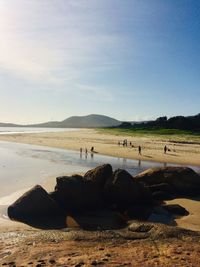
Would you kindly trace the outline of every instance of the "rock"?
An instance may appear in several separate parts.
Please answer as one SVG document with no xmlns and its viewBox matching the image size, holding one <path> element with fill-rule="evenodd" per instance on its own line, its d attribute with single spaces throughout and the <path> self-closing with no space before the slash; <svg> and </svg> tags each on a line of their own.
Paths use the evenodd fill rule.
<svg viewBox="0 0 200 267">
<path fill-rule="evenodd" d="M 112 170 L 112 166 L 109 164 L 106 164 L 99 166 L 93 169 L 92 169 L 85 173 L 84 178 L 85 180 L 90 181 L 97 185 L 97 186 L 102 188 L 105 184 L 107 180 L 111 177 L 113 172 Z"/>
<path fill-rule="evenodd" d="M 154 227 L 153 224 L 141 223 L 134 222 L 134 224 L 133 222 L 130 226 L 129 224 L 128 230 L 134 232 L 148 232 Z"/>
<path fill-rule="evenodd" d="M 126 224 L 126 222 L 122 215 L 116 212 L 108 210 L 98 210 L 96 211 L 91 211 L 86 213 L 80 214 L 81 213 L 77 214 L 71 216 L 76 223 L 83 229 L 88 230 L 101 230 L 118 229 L 124 227 Z"/>
<path fill-rule="evenodd" d="M 148 188 L 146 188 L 135 180 L 133 178 L 128 172 L 124 170 L 119 169 L 114 172 L 112 177 L 107 182 L 105 188 L 105 196 L 107 200 L 110 204 L 112 204 L 116 205 L 117 209 L 127 210 L 127 208 L 134 206 L 151 205 L 152 203 L 152 195 Z"/>
<path fill-rule="evenodd" d="M 8 208 L 8 215 L 10 219 L 17 220 L 24 222 L 25 222 L 30 218 L 38 218 L 59 216 L 63 216 L 64 212 L 42 187 L 38 185 L 37 185 L 31 189 L 24 194 L 16 201 L 11 205 Z"/>
<path fill-rule="evenodd" d="M 173 199 L 173 195 L 164 191 L 155 191 L 157 192 L 153 192 L 152 195 L 152 196 L 154 200 L 158 200 L 160 201 Z"/>
<path fill-rule="evenodd" d="M 178 204 L 169 204 L 161 206 L 171 214 L 178 216 L 185 216 L 189 214 L 189 212 L 183 207 Z"/>
<path fill-rule="evenodd" d="M 186 167 L 163 167 L 161 168 L 155 168 L 149 169 L 145 171 L 134 177 L 136 180 L 145 185 L 148 186 L 156 185 L 164 183 L 167 184 L 173 188 L 173 194 L 174 190 L 177 194 L 184 195 L 192 195 L 199 194 L 200 190 L 200 175 L 198 174 L 190 168 Z"/>
<path fill-rule="evenodd" d="M 175 192 L 174 188 L 170 185 L 166 183 L 159 183 L 161 184 L 149 185 L 151 186 L 146 186 L 152 193 L 153 199 L 156 200 L 168 200 L 173 198 L 173 194 L 175 194 Z"/>
<path fill-rule="evenodd" d="M 153 193 L 159 191 L 160 191 L 172 194 L 173 192 L 174 194 L 174 187 L 170 185 L 167 183 L 159 183 L 161 184 L 156 184 L 148 186 L 147 186 L 149 190 Z"/>
<path fill-rule="evenodd" d="M 152 207 L 151 205 L 137 206 L 136 207 L 135 205 L 127 209 L 126 214 L 128 217 L 128 219 L 147 220 L 150 215 L 152 211 Z"/>
<path fill-rule="evenodd" d="M 102 208 L 104 206 L 102 194 L 102 190 L 94 183 L 90 181 L 85 180 L 82 176 L 78 175 L 73 175 L 71 176 L 67 176 L 57 177 L 57 183 L 55 189 L 55 191 L 51 194 L 54 199 L 64 208 L 66 212 L 76 213 L 77 212 L 85 211 L 89 210 Z"/>
</svg>

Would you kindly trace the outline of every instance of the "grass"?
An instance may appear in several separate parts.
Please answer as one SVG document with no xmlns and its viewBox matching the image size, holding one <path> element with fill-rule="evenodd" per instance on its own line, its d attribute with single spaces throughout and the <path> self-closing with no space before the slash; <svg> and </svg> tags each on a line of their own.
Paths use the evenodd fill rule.
<svg viewBox="0 0 200 267">
<path fill-rule="evenodd" d="M 151 127 L 147 128 L 102 128 L 97 130 L 101 133 L 103 133 L 108 134 L 129 136 L 142 137 L 147 136 L 152 137 L 156 137 L 168 140 L 180 141 L 187 142 L 195 142 L 199 143 L 200 141 L 200 132 L 195 132 L 186 130 L 172 129 L 171 129 Z"/>
</svg>

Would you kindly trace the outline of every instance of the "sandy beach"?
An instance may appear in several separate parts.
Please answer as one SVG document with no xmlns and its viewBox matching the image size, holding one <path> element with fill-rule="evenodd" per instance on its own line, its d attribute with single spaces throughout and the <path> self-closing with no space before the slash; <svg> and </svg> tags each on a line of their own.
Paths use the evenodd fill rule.
<svg viewBox="0 0 200 267">
<path fill-rule="evenodd" d="M 193 165 L 200 166 L 200 145 L 193 143 L 186 143 L 176 142 L 179 140 L 167 140 L 161 136 L 151 136 L 151 135 L 143 137 L 135 136 L 135 137 L 119 135 L 103 134 L 97 130 L 91 129 L 83 129 L 79 130 L 69 131 L 64 132 L 24 134 L 18 134 L 0 135 L 0 140 L 39 145 L 51 147 L 61 148 L 75 150 L 79 151 L 81 148 L 90 150 L 93 145 L 94 151 L 100 154 L 118 157 L 134 159 L 167 163 L 173 163 L 187 165 Z M 128 139 L 128 144 L 132 143 L 133 147 L 127 146 L 128 147 L 119 146 L 117 142 L 121 142 L 125 139 Z M 142 149 L 142 155 L 138 155 L 138 146 L 140 145 Z M 165 155 L 163 149 L 165 145 L 170 149 Z"/>
<path fill-rule="evenodd" d="M 108 241 L 95 239 L 92 241 L 87 239 L 79 241 L 77 247 L 77 241 L 70 238 L 66 240 L 61 233 L 61 239 L 59 233 L 54 234 L 52 231 L 42 234 L 46 238 L 39 238 L 41 231 L 24 224 L 13 221 L 0 217 L 0 263 L 12 266 L 26 266 L 29 264 L 33 266 L 53 266 L 91 266 L 95 265 L 114 266 L 141 266 L 173 266 L 191 266 L 200 266 L 197 255 L 200 253 L 199 239 L 195 237 L 186 238 L 181 240 L 168 238 L 164 240 L 155 241 L 147 240 L 136 241 L 134 240 L 118 240 L 108 239 Z M 74 150 L 78 151 L 82 148 L 84 154 L 86 147 L 90 154 L 90 148 L 93 146 L 96 153 L 104 155 L 141 160 L 188 165 L 196 165 L 197 171 L 200 164 L 200 146 L 197 144 L 183 144 L 164 140 L 160 137 L 135 137 L 119 136 L 107 134 L 101 134 L 97 130 L 89 129 L 84 129 L 67 132 L 39 133 L 35 133 L 0 135 L 0 140 L 11 142 L 37 145 L 42 146 Z M 166 203 L 172 203 L 179 204 L 188 210 L 190 215 L 175 219 L 178 226 L 191 230 L 200 231 L 199 219 L 200 217 L 200 204 L 198 199 L 175 199 Z M 20 192 L 1 199 L 0 208 L 0 214 L 11 203 L 24 192 Z M 56 178 L 52 176 L 41 184 L 47 191 L 51 191 L 54 187 Z M 122 142 L 125 139 L 132 143 L 134 147 L 118 145 L 118 141 Z M 171 150 L 166 154 L 163 153 L 163 148 L 166 144 Z M 138 155 L 138 145 L 142 146 L 142 155 Z M 55 249 L 58 244 L 61 249 Z M 41 254 L 41 247 L 44 252 Z M 92 248 L 96 246 L 96 251 Z"/>
</svg>

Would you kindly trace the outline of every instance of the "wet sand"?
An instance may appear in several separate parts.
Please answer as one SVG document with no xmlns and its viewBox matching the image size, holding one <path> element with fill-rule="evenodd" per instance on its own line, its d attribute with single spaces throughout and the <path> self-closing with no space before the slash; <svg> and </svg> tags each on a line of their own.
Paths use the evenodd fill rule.
<svg viewBox="0 0 200 267">
<path fill-rule="evenodd" d="M 71 131 L 48 133 L 19 134 L 0 135 L 0 140 L 3 140 L 11 142 L 16 142 L 61 148 L 75 150 L 79 151 L 82 146 L 84 152 L 85 148 L 87 148 L 89 152 L 92 145 L 97 153 L 118 157 L 142 160 L 154 161 L 166 163 L 171 163 L 200 166 L 200 145 L 196 144 L 178 143 L 164 139 L 164 137 L 156 136 L 134 137 L 130 137 L 119 135 L 103 134 L 93 129 L 83 129 Z M 123 141 L 124 139 L 128 139 L 128 143 L 131 142 L 134 147 L 123 147 L 122 145 L 118 146 L 118 141 Z M 162 152 L 165 145 L 171 150 L 165 154 Z M 138 155 L 138 148 L 139 144 L 142 148 L 142 155 Z"/>
</svg>

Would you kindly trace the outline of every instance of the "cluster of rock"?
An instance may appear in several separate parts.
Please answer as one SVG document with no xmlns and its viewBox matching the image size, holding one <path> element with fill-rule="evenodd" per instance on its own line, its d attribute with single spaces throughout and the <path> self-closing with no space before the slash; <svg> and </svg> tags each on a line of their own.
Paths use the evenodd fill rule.
<svg viewBox="0 0 200 267">
<path fill-rule="evenodd" d="M 149 169 L 141 173 L 135 177 L 136 180 L 151 190 L 153 198 L 159 200 L 173 199 L 173 198 L 181 196 L 194 196 L 200 194 L 200 175 L 190 168 L 186 167 L 164 167 L 162 168 L 155 168 Z"/>
<path fill-rule="evenodd" d="M 27 223 L 34 226 L 38 226 L 41 228 L 63 228 L 69 226 L 66 218 L 70 216 L 74 220 L 84 229 L 98 228 L 105 229 L 123 227 L 128 219 L 133 219 L 146 220 L 151 214 L 155 205 L 158 205 L 158 200 L 171 198 L 178 195 L 191 195 L 199 193 L 200 185 L 200 176 L 191 169 L 183 167 L 171 167 L 150 169 L 134 177 L 130 175 L 127 171 L 119 169 L 113 172 L 111 165 L 106 164 L 87 171 L 84 176 L 76 175 L 68 176 L 64 176 L 56 178 L 56 186 L 53 192 L 47 193 L 41 186 L 37 185 L 27 192 L 8 208 L 8 215 L 11 219 Z M 168 207 L 168 211 L 170 210 L 174 212 L 175 209 Z"/>
</svg>

